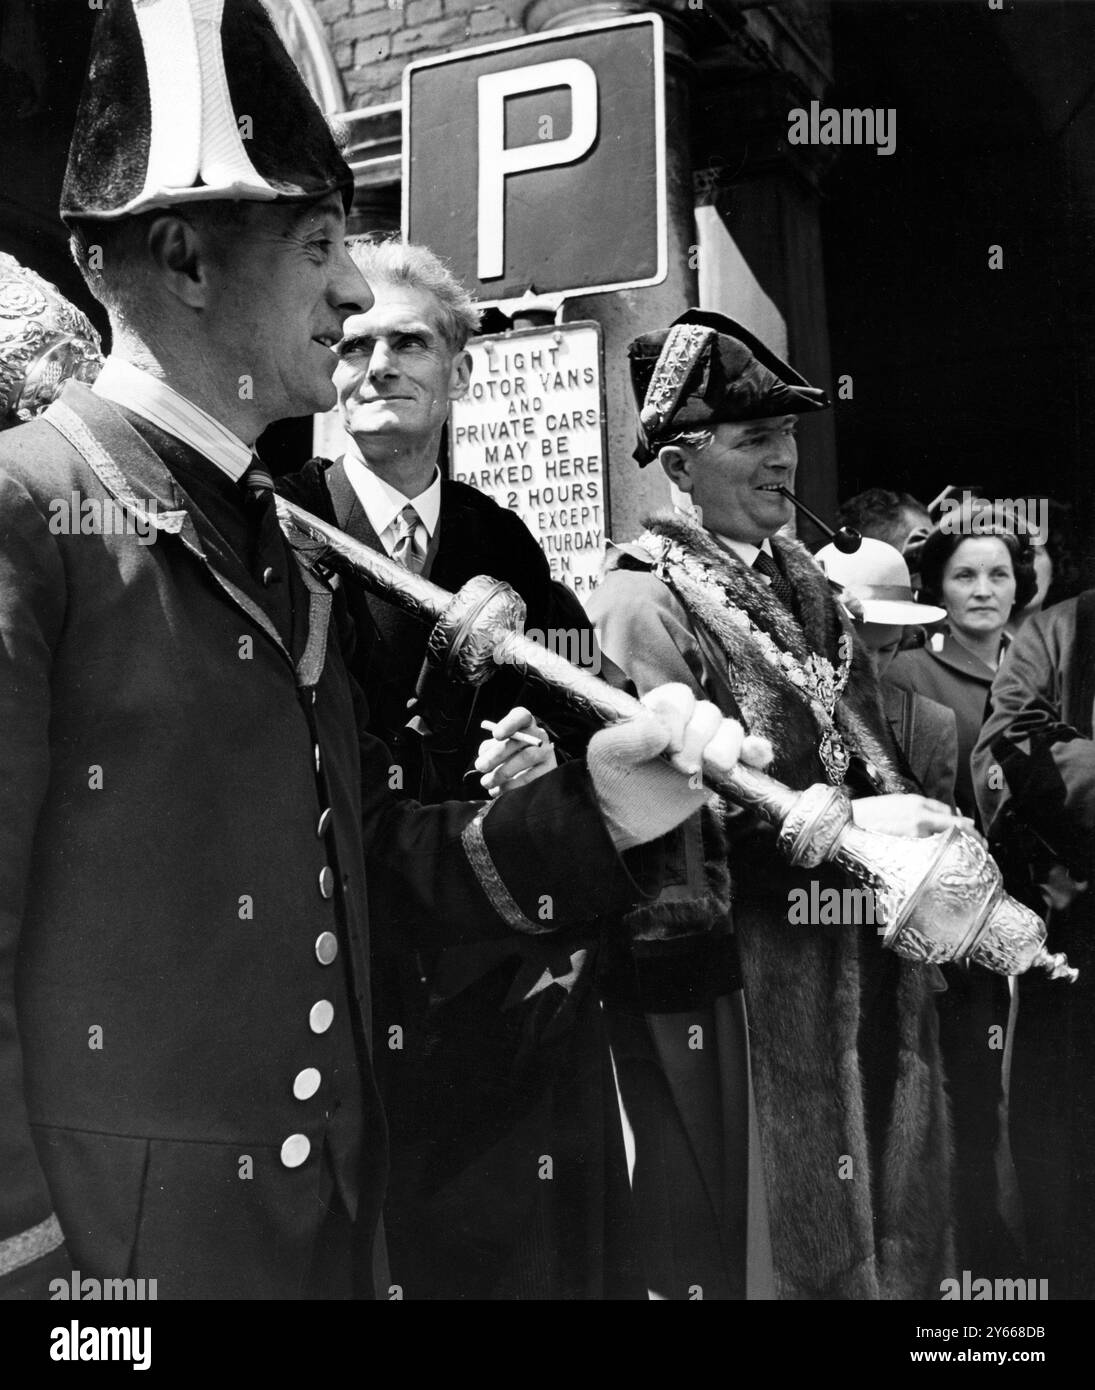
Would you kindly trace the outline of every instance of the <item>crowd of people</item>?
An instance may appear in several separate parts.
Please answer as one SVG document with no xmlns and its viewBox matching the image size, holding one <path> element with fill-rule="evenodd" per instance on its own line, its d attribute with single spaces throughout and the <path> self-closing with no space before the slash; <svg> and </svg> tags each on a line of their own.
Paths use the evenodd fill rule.
<svg viewBox="0 0 1095 1390">
<path fill-rule="evenodd" d="M 937 1299 L 951 1278 L 1045 1278 L 1056 1299 L 1095 1294 L 1095 1102 L 1088 886 L 1095 843 L 1095 592 L 1077 595 L 1065 513 L 1047 504 L 1048 527 L 986 496 L 933 502 L 873 488 L 840 508 L 862 542 L 808 549 L 792 535 L 797 425 L 830 402 L 743 324 L 696 308 L 630 344 L 639 467 L 659 466 L 677 501 L 607 553 L 603 579 L 583 610 L 514 513 L 443 475 L 438 460 L 450 403 L 468 390 L 477 307 L 429 248 L 344 238 L 353 177 L 257 0 L 227 0 L 220 52 L 194 56 L 231 74 L 231 99 L 203 106 L 195 139 L 179 141 L 163 118 L 165 57 L 194 36 L 135 22 L 130 5 L 109 1 L 100 20 L 61 201 L 77 263 L 112 324 L 105 362 L 92 329 L 29 272 L 1 265 L 27 329 L 4 360 L 5 424 L 0 455 L 0 1297 L 46 1297 L 73 1277 L 157 1282 L 161 1299 Z M 1037 909 L 1082 973 L 1073 986 L 903 959 L 860 919 L 794 920 L 788 904 L 849 885 L 835 864 L 792 865 L 757 807 L 712 793 L 697 774 L 730 775 L 740 762 L 801 791 L 818 784 L 846 792 L 855 825 L 904 840 L 966 827 L 996 849 L 1011 892 Z M 275 482 L 278 493 L 397 565 L 451 590 L 486 572 L 517 590 L 530 628 L 578 630 L 592 667 L 642 702 L 612 728 L 511 669 L 470 688 L 438 668 L 427 628 L 353 570 L 285 535 L 256 441 L 271 422 L 336 406 L 345 432 L 340 457 L 305 460 Z M 254 116 L 255 141 L 233 140 L 234 106 Z M 149 103 L 125 104 L 135 70 L 149 77 Z"/>
<path fill-rule="evenodd" d="M 1091 959 L 1083 924 L 1089 917 L 1095 784 L 1081 772 L 1092 765 L 1092 703 L 1084 621 L 1093 593 L 1083 591 L 1070 508 L 1043 496 L 997 500 L 963 490 L 962 504 L 939 515 L 906 493 L 874 489 L 852 498 L 839 509 L 842 519 L 904 554 L 921 601 L 933 604 L 879 675 L 881 687 L 898 741 L 908 727 L 893 701 L 928 701 L 951 731 L 943 743 L 938 722 L 915 726 L 902 742 L 923 784 L 956 805 L 988 839 L 1012 892 L 1046 918 L 1052 940 L 1083 967 Z M 985 1270 L 991 1279 L 1012 1266 L 1048 1280 L 1054 1297 L 1088 1298 L 1093 1295 L 1091 1129 L 1095 1099 L 1087 1080 L 1092 1056 L 1086 984 L 1067 991 L 1044 989 L 1036 978 L 1003 979 L 977 967 L 946 966 L 947 987 L 938 1004 L 955 1139 L 959 1251 L 965 1267 Z M 820 553 L 830 575 L 858 589 L 854 558 Z M 945 780 L 934 781 L 933 761 Z"/>
</svg>

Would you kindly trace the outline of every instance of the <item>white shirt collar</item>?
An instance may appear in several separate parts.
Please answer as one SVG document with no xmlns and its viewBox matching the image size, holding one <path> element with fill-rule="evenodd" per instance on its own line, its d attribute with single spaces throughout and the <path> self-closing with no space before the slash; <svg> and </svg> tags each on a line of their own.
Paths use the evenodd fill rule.
<svg viewBox="0 0 1095 1390">
<path fill-rule="evenodd" d="M 382 478 L 366 464 L 360 450 L 352 437 L 348 436 L 346 453 L 343 462 L 347 476 L 375 533 L 390 552 L 396 538 L 386 535 L 407 502 L 412 502 L 422 524 L 431 540 L 438 526 L 441 503 L 441 481 L 439 471 L 435 469 L 432 481 L 426 489 L 416 497 L 410 499 Z"/>
<path fill-rule="evenodd" d="M 160 379 L 112 354 L 106 360 L 92 388 L 95 393 L 138 414 L 203 455 L 234 481 L 238 482 L 252 464 L 252 449 L 201 408 Z"/>
<path fill-rule="evenodd" d="M 770 540 L 767 536 L 759 547 L 750 543 L 729 538 L 718 533 L 712 532 L 715 539 L 738 556 L 747 566 L 752 567 L 758 554 L 763 553 L 773 556 Z"/>
</svg>

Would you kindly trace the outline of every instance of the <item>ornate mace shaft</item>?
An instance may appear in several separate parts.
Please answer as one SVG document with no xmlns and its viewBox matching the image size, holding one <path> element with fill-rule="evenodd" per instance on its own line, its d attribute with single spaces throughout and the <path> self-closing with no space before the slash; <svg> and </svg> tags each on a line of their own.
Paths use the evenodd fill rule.
<svg viewBox="0 0 1095 1390">
<path fill-rule="evenodd" d="M 866 831 L 854 824 L 847 789 L 817 784 L 799 793 L 764 773 L 740 763 L 729 772 L 705 763 L 704 784 L 737 804 L 754 809 L 779 829 L 779 848 L 794 866 L 811 868 L 831 859 L 874 894 L 876 920 L 883 932 L 884 945 L 921 964 L 973 960 L 1001 974 L 1016 974 L 1038 966 L 1055 978 L 1077 978 L 1063 955 L 1047 953 L 1045 924 L 1035 914 L 1003 891 L 1001 872 L 977 836 L 957 826 L 926 838 L 910 839 Z M 573 707 L 608 724 L 633 717 L 642 709 L 638 701 L 523 635 L 525 604 L 509 586 L 483 575 L 472 579 L 454 595 L 363 544 L 280 496 L 277 501 L 280 522 L 294 547 L 313 560 L 349 570 L 373 593 L 430 625 L 427 659 L 447 676 L 473 686 L 484 683 L 499 665 L 510 665 L 563 695 Z"/>
</svg>

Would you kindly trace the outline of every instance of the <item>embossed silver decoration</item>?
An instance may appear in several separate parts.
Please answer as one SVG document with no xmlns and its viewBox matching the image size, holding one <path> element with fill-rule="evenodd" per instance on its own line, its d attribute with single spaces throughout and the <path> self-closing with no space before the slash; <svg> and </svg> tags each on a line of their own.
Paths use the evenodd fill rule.
<svg viewBox="0 0 1095 1390">
<path fill-rule="evenodd" d="M 95 380 L 103 361 L 99 336 L 85 315 L 66 300 L 55 287 L 5 253 L 0 253 L 0 426 L 29 421 L 53 402 L 65 380 L 72 378 L 89 384 Z"/>
<path fill-rule="evenodd" d="M 780 829 L 778 846 L 793 865 L 809 869 L 831 860 L 873 891 L 884 945 L 916 963 L 975 962 L 1009 976 L 1038 966 L 1054 978 L 1075 980 L 1078 973 L 1063 956 L 1046 951 L 1046 927 L 1038 916 L 1004 892 L 1000 870 L 975 834 L 956 825 L 941 833 L 918 839 L 873 833 L 854 825 L 851 800 L 845 787 L 816 784 L 799 793 L 762 772 L 740 763 L 728 771 L 705 762 L 705 784 L 737 804 L 754 809 Z M 642 709 L 637 701 L 523 635 L 524 604 L 506 585 L 480 575 L 454 596 L 294 505 L 278 497 L 279 518 L 291 542 L 318 562 L 346 562 L 369 589 L 416 616 L 435 622 L 428 646 L 430 661 L 473 685 L 486 680 L 496 664 L 510 664 L 562 694 L 577 708 L 611 723 L 633 717 Z"/>
</svg>

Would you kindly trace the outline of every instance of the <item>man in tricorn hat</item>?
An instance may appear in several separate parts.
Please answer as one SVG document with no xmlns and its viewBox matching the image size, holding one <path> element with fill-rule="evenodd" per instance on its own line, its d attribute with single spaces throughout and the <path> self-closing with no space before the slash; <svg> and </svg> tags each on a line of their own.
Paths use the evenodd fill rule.
<svg viewBox="0 0 1095 1390">
<path fill-rule="evenodd" d="M 694 809 L 698 795 L 658 754 L 694 768 L 705 747 L 731 767 L 742 744 L 740 729 L 685 691 L 662 693 L 646 713 L 592 740 L 588 757 L 486 806 L 397 804 L 388 793 L 391 757 L 360 729 L 332 608 L 339 595 L 286 548 L 252 443 L 271 421 L 333 406 L 334 345 L 348 316 L 368 309 L 373 297 L 343 247 L 352 176 L 258 0 L 106 0 L 78 113 L 61 205 L 87 282 L 109 311 L 114 345 L 93 390 L 72 381 L 45 414 L 0 437 L 0 1294 L 64 1297 L 134 1279 L 161 1298 L 372 1297 L 370 1262 L 386 1171 L 385 1129 L 368 1058 L 369 984 L 366 895 L 405 926 L 439 940 L 545 929 L 537 907 L 550 897 L 553 926 L 575 924 L 636 898 L 616 851 L 664 832 Z"/>
<path fill-rule="evenodd" d="M 715 803 L 656 849 L 664 886 L 655 902 L 630 914 L 634 943 L 604 982 L 622 1098 L 636 1138 L 634 1192 L 654 1294 L 674 1298 L 935 1298 L 950 1255 L 947 1114 L 931 998 L 939 976 L 882 950 L 867 900 L 839 896 L 848 883 L 834 866 L 794 870 L 776 852 L 775 833 L 757 814 Z M 653 517 L 636 543 L 615 549 L 589 605 L 603 649 L 640 692 L 677 680 L 772 742 L 772 773 L 792 787 L 846 783 L 855 798 L 856 823 L 881 831 L 919 837 L 953 823 L 948 807 L 913 793 L 898 769 L 869 660 L 819 568 L 803 546 L 779 534 L 793 512 L 778 486 L 794 487 L 797 419 L 825 407 L 827 400 L 738 323 L 717 314 L 690 310 L 667 331 L 640 337 L 629 350 L 639 413 L 638 464 L 658 461 L 683 498 L 681 509 Z M 857 926 L 845 903 L 869 920 Z"/>
</svg>

